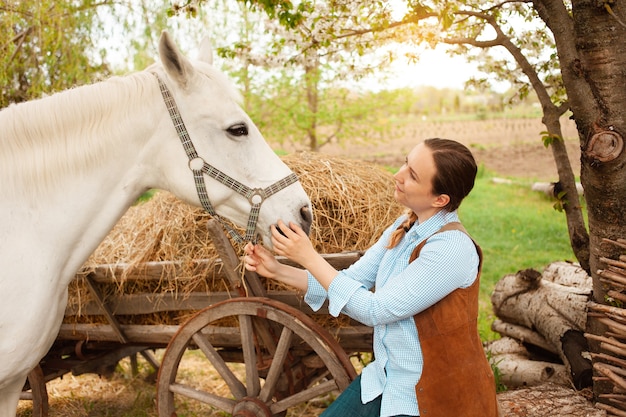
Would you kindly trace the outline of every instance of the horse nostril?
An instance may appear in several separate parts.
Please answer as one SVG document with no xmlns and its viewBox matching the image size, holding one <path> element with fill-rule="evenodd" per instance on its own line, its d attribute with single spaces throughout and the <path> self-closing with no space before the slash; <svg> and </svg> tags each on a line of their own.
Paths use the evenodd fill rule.
<svg viewBox="0 0 626 417">
<path fill-rule="evenodd" d="M 284 232 L 280 229 L 280 228 L 276 223 L 275 227 L 276 229 L 282 236 L 287 237 Z"/>
<path fill-rule="evenodd" d="M 307 235 L 309 234 L 313 219 L 312 212 L 309 206 L 307 205 L 308 206 L 304 206 L 300 209 L 300 213 L 302 218 L 302 227 L 305 232 Z"/>
</svg>

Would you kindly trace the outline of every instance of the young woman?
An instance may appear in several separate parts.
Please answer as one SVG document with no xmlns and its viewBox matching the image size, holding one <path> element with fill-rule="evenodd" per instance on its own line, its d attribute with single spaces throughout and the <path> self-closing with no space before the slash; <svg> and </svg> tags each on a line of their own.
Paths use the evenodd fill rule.
<svg viewBox="0 0 626 417">
<path fill-rule="evenodd" d="M 274 252 L 303 265 L 304 270 L 280 264 L 268 250 L 259 245 L 247 244 L 243 261 L 247 269 L 305 291 L 305 301 L 316 311 L 328 299 L 330 315 L 343 313 L 374 329 L 373 342 L 374 361 L 364 368 L 361 374 L 322 414 L 327 417 L 378 416 L 494 417 L 498 415 L 493 374 L 484 354 L 477 331 L 478 293 L 481 253 L 479 248 L 460 225 L 456 209 L 473 188 L 477 169 L 472 153 L 463 145 L 453 140 L 435 138 L 424 141 L 413 148 L 395 177 L 395 199 L 408 208 L 408 213 L 396 220 L 361 258 L 346 270 L 337 271 L 316 252 L 306 234 L 295 224 L 286 225 L 281 221 L 271 229 Z"/>
</svg>

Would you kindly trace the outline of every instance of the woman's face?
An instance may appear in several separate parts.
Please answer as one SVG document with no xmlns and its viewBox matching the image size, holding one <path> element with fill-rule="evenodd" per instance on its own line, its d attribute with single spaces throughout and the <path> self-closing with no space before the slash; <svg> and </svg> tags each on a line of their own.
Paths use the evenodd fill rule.
<svg viewBox="0 0 626 417">
<path fill-rule="evenodd" d="M 433 179 L 437 171 L 431 151 L 424 143 L 420 143 L 409 153 L 405 163 L 394 176 L 396 184 L 394 195 L 396 201 L 410 209 L 416 213 L 420 221 L 424 221 L 445 206 L 449 200 L 448 195 L 433 195 L 432 186 Z"/>
</svg>

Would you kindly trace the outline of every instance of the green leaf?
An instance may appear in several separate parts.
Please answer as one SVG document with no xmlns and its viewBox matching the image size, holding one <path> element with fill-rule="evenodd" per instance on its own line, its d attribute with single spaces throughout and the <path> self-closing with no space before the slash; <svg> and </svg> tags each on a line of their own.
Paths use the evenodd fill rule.
<svg viewBox="0 0 626 417">
<path fill-rule="evenodd" d="M 555 141 L 563 141 L 562 137 L 560 135 L 552 133 L 552 134 L 547 131 L 543 131 L 539 133 L 542 135 L 542 141 L 545 147 L 547 148 Z"/>
</svg>

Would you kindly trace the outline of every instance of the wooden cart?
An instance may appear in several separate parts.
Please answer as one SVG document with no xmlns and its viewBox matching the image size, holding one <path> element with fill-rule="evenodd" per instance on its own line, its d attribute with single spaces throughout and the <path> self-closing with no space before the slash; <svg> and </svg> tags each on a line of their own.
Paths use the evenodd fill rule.
<svg viewBox="0 0 626 417">
<path fill-rule="evenodd" d="M 29 376 L 22 397 L 33 399 L 33 416 L 45 417 L 48 412 L 46 382 L 70 372 L 76 375 L 87 373 L 105 374 L 111 371 L 122 358 L 142 355 L 158 371 L 157 386 L 157 404 L 159 417 L 171 417 L 193 402 L 214 410 L 222 410 L 234 416 L 283 416 L 287 409 L 337 390 L 342 391 L 357 375 L 349 358 L 350 353 L 372 351 L 372 329 L 361 325 L 340 326 L 331 329 L 320 325 L 312 318 L 313 313 L 297 293 L 290 291 L 266 292 L 258 276 L 247 271 L 243 274 L 237 254 L 217 222 L 211 220 L 208 226 L 220 260 L 215 264 L 232 288 L 230 292 L 194 292 L 183 297 L 172 294 L 122 294 L 105 301 L 96 283 L 109 282 L 123 271 L 124 265 L 102 266 L 84 278 L 95 300 L 81 307 L 81 315 L 105 315 L 107 324 L 63 324 L 55 343 L 41 363 Z M 183 325 L 168 325 L 120 324 L 116 316 L 163 312 L 168 311 L 197 311 Z M 346 268 L 362 255 L 358 251 L 324 256 L 338 269 Z M 159 280 L 166 261 L 146 264 L 142 276 L 129 276 L 125 279 Z M 152 352 L 160 348 L 166 348 L 164 356 L 159 361 Z M 69 308 L 67 314 L 78 314 Z M 317 314 L 326 314 L 328 310 L 324 309 Z"/>
</svg>

